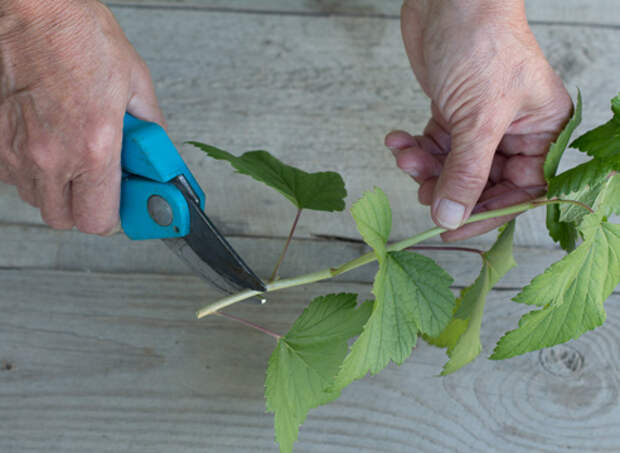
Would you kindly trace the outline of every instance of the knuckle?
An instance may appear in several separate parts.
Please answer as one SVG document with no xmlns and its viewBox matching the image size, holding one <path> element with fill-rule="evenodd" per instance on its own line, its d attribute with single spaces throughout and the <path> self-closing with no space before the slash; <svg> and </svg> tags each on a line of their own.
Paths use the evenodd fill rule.
<svg viewBox="0 0 620 453">
<path fill-rule="evenodd" d="M 85 154 L 85 163 L 87 168 L 99 168 L 107 166 L 114 158 L 120 150 L 119 125 L 108 121 L 99 124 L 91 131 L 87 138 Z"/>
<path fill-rule="evenodd" d="M 41 141 L 30 145 L 28 152 L 29 157 L 37 172 L 47 174 L 55 171 L 59 165 L 59 156 L 54 152 L 53 145 L 49 142 L 45 141 Z"/>
</svg>

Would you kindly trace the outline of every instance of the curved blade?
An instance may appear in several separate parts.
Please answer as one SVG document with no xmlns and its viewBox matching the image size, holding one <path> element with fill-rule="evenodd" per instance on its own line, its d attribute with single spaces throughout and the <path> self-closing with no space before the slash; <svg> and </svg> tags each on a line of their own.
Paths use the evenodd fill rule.
<svg viewBox="0 0 620 453">
<path fill-rule="evenodd" d="M 165 244 L 197 273 L 214 286 L 228 293 L 242 289 L 250 289 L 262 292 L 266 290 L 265 284 L 249 267 L 236 252 L 201 209 L 186 181 L 181 180 L 174 183 L 184 195 L 188 204 L 190 212 L 190 234 L 182 238 L 163 239 Z"/>
</svg>

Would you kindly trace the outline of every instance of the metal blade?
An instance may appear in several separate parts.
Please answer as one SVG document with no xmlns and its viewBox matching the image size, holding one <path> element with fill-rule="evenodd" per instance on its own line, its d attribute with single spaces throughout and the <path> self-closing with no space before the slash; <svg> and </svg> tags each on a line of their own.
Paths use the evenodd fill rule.
<svg viewBox="0 0 620 453">
<path fill-rule="evenodd" d="M 263 292 L 266 288 L 262 280 L 256 275 L 236 252 L 201 209 L 193 192 L 184 177 L 180 176 L 174 183 L 184 195 L 188 203 L 190 214 L 190 234 L 182 238 L 162 239 L 165 244 L 197 273 L 214 286 L 225 292 L 229 293 L 243 289 L 250 289 Z"/>
</svg>

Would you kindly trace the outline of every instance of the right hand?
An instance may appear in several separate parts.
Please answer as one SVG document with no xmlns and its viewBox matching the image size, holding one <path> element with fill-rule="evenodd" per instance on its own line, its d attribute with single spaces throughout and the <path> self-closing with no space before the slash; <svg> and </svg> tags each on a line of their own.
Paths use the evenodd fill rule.
<svg viewBox="0 0 620 453">
<path fill-rule="evenodd" d="M 43 220 L 53 228 L 68 229 L 74 226 L 86 233 L 107 235 L 118 229 L 121 179 L 120 157 L 124 113 L 128 111 L 137 117 L 165 126 L 165 121 L 158 105 L 148 68 L 128 41 L 112 14 L 103 4 L 95 0 L 7 0 L 0 7 L 0 169 L 0 181 L 17 186 L 20 198 L 40 209 Z"/>
</svg>

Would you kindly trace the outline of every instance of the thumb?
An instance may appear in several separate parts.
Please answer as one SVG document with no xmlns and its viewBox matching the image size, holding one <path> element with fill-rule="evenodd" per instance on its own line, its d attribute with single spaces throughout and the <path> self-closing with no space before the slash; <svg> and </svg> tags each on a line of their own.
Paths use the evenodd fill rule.
<svg viewBox="0 0 620 453">
<path fill-rule="evenodd" d="M 167 130 L 167 125 L 163 114 L 160 108 L 155 92 L 150 72 L 142 60 L 139 60 L 138 68 L 133 75 L 131 96 L 128 102 L 127 111 L 136 117 L 146 121 L 155 122 Z"/>
<path fill-rule="evenodd" d="M 511 121 L 512 114 L 497 115 L 494 109 L 482 110 L 469 115 L 450 128 L 451 136 L 451 148 L 445 159 L 442 171 L 435 186 L 432 203 L 431 214 L 434 221 L 438 226 L 448 229 L 456 229 L 468 218 L 487 183 L 496 150 L 503 136 Z"/>
</svg>

